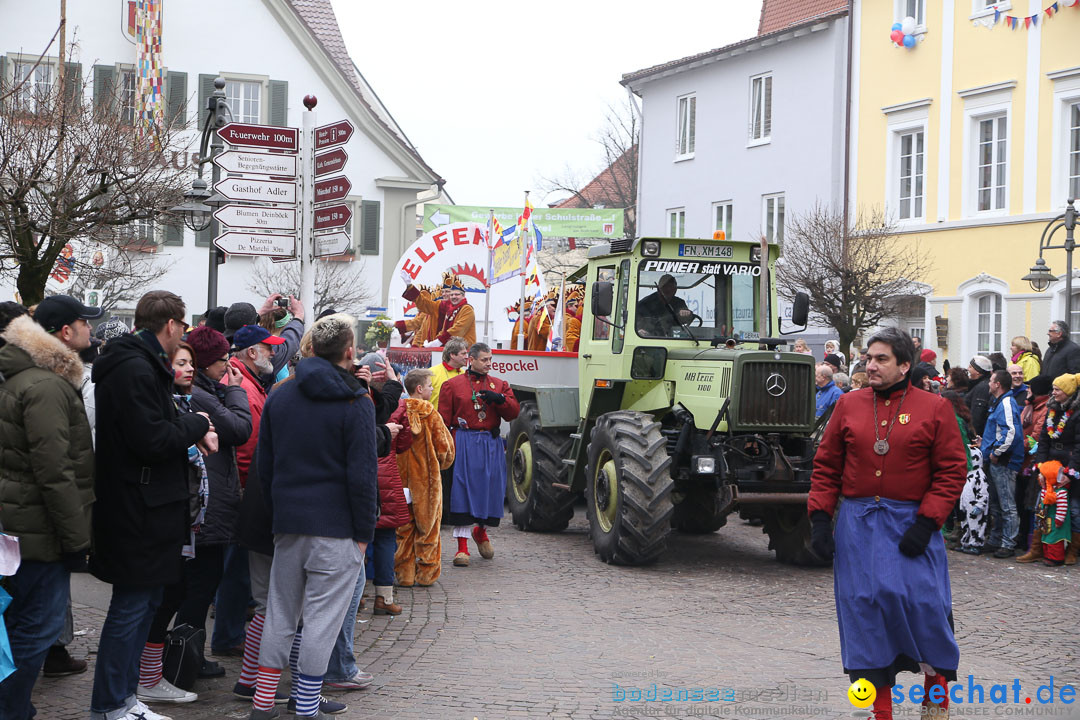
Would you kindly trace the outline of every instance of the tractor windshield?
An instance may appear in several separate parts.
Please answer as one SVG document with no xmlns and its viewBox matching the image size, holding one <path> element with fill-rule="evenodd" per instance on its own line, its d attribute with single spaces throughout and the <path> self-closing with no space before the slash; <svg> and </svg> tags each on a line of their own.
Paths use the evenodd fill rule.
<svg viewBox="0 0 1080 720">
<path fill-rule="evenodd" d="M 635 329 L 640 337 L 691 339 L 691 334 L 699 339 L 730 338 L 753 340 L 760 336 L 757 307 L 760 267 L 754 264 L 729 262 L 670 260 L 643 260 L 639 267 Z"/>
</svg>

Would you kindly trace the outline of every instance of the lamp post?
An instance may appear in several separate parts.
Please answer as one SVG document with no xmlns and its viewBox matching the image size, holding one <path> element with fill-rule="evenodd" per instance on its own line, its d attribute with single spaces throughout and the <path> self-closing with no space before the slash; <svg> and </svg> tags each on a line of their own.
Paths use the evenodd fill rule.
<svg viewBox="0 0 1080 720">
<path fill-rule="evenodd" d="M 214 190 L 209 189 L 203 177 L 203 166 L 223 151 L 225 145 L 216 131 L 227 123 L 231 115 L 224 90 L 226 81 L 220 77 L 214 80 L 214 91 L 208 99 L 197 162 L 197 177 L 192 183 L 192 188 L 184 196 L 185 202 L 171 210 L 181 214 L 186 226 L 198 233 L 209 228 L 215 237 L 219 234 L 218 221 L 211 214 L 215 208 L 225 204 L 229 201 Z M 212 241 L 209 246 L 208 287 L 208 308 L 216 307 L 217 303 L 219 252 Z M 212 163 L 211 182 L 215 187 L 220 179 L 220 167 Z"/>
<path fill-rule="evenodd" d="M 1036 292 L 1043 292 L 1049 287 L 1055 278 L 1043 259 L 1043 251 L 1063 248 L 1066 252 L 1066 282 L 1065 313 L 1066 323 L 1071 326 L 1073 255 L 1076 245 L 1074 235 L 1078 214 L 1074 204 L 1076 199 L 1069 198 L 1064 212 L 1050 221 L 1044 229 L 1040 241 L 1039 256 L 1028 274 L 1023 277 Z M 1054 234 L 1062 228 L 1066 230 L 1064 243 L 1059 245 L 1051 245 Z"/>
</svg>

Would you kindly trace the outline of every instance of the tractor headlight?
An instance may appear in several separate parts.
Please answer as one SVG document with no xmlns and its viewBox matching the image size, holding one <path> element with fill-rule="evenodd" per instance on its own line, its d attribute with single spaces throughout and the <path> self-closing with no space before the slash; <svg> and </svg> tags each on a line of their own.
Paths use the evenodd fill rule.
<svg viewBox="0 0 1080 720">
<path fill-rule="evenodd" d="M 701 474 L 711 475 L 716 473 L 717 467 L 717 462 L 715 457 L 709 456 L 697 456 L 693 458 L 694 473 Z"/>
<path fill-rule="evenodd" d="M 660 253 L 661 243 L 657 240 L 647 240 L 642 243 L 642 255 L 645 257 L 658 257 Z"/>
</svg>

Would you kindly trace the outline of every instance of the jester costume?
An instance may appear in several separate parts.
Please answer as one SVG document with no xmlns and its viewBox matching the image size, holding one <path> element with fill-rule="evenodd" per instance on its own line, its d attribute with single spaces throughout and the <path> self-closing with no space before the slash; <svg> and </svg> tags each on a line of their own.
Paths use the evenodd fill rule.
<svg viewBox="0 0 1080 720">
<path fill-rule="evenodd" d="M 558 305 L 558 290 L 553 288 L 544 296 L 534 311 L 533 316 L 528 325 L 525 349 L 534 352 L 544 351 L 548 349 L 550 337 L 552 332 L 552 319 Z"/>
<path fill-rule="evenodd" d="M 1066 546 L 1071 542 L 1071 521 L 1068 505 L 1070 480 L 1080 476 L 1075 470 L 1063 466 L 1055 459 L 1039 465 L 1040 483 L 1041 488 L 1039 509 L 1036 513 L 1036 523 L 1035 532 L 1040 535 L 1043 548 L 1044 565 L 1060 565 L 1064 563 Z"/>
<path fill-rule="evenodd" d="M 564 340 L 564 349 L 569 352 L 577 352 L 580 339 L 581 321 L 580 315 L 585 294 L 584 286 L 575 284 L 567 288 L 565 295 Z"/>
<path fill-rule="evenodd" d="M 476 342 L 475 316 L 473 309 L 468 303 L 466 298 L 455 304 L 448 299 L 436 301 L 433 297 L 410 284 L 402 295 L 404 299 L 415 303 L 418 312 L 429 317 L 431 337 L 426 341 L 418 342 L 414 336 L 413 346 L 423 346 L 425 342 L 436 341 L 443 345 L 453 337 L 462 337 L 469 346 Z M 458 276 L 448 272 L 443 275 L 443 289 L 465 291 L 464 285 Z M 400 333 L 407 329 L 404 321 L 399 321 L 396 325 Z"/>
</svg>

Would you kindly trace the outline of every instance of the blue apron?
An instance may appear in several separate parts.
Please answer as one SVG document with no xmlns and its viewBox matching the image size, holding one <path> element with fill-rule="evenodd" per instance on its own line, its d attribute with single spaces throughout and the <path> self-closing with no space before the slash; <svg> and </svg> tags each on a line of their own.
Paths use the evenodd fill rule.
<svg viewBox="0 0 1080 720">
<path fill-rule="evenodd" d="M 506 489 L 506 465 L 505 442 L 502 437 L 492 437 L 490 431 L 472 430 L 460 428 L 455 431 L 455 459 L 453 467 L 453 479 L 450 496 L 449 522 L 455 526 L 476 523 L 492 526 L 498 525 L 503 513 L 503 501 Z"/>
<path fill-rule="evenodd" d="M 835 533 L 834 587 L 844 668 L 852 677 L 874 675 L 866 678 L 878 685 L 893 685 L 897 671 L 917 671 L 919 662 L 927 663 L 949 679 L 954 679 L 960 654 L 952 628 L 951 591 L 944 542 L 940 533 L 934 533 L 924 554 L 911 559 L 899 551 L 898 544 L 903 534 L 915 521 L 919 505 L 915 502 L 868 498 L 845 498 L 838 511 Z"/>
</svg>

